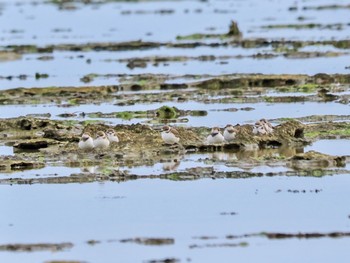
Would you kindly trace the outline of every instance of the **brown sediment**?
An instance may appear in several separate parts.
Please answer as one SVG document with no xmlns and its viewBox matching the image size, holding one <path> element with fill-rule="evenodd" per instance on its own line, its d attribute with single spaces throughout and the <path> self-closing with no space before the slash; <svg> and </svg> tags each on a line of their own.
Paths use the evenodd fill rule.
<svg viewBox="0 0 350 263">
<path fill-rule="evenodd" d="M 304 170 L 299 170 L 283 172 L 271 172 L 267 173 L 253 172 L 240 172 L 242 171 L 224 172 L 216 171 L 211 167 L 207 168 L 199 167 L 190 168 L 185 171 L 181 172 L 164 173 L 159 175 L 147 174 L 140 176 L 119 170 L 115 170 L 108 173 L 104 172 L 100 173 L 88 173 L 72 174 L 68 176 L 45 177 L 45 175 L 35 178 L 12 178 L 0 179 L 0 185 L 11 185 L 18 184 L 16 185 L 37 184 L 66 184 L 77 183 L 110 182 L 123 182 L 140 179 L 159 179 L 177 181 L 182 181 L 206 179 L 220 179 L 224 178 L 229 179 L 241 179 L 268 176 L 270 177 L 275 176 L 293 176 L 314 177 L 331 176 L 339 174 L 349 174 L 349 170 L 331 169 L 319 169 L 319 168 Z"/>
<path fill-rule="evenodd" d="M 94 52 L 103 51 L 116 51 L 153 49 L 161 47 L 176 48 L 195 48 L 201 46 L 214 47 L 225 46 L 229 46 L 247 48 L 272 47 L 279 47 L 283 46 L 288 47 L 301 47 L 319 45 L 331 45 L 337 48 L 346 49 L 350 47 L 350 41 L 346 39 L 342 40 L 305 41 L 283 40 L 285 39 L 273 40 L 261 38 L 257 39 L 232 38 L 229 34 L 203 34 L 199 33 L 186 36 L 178 36 L 177 39 L 183 41 L 185 40 L 190 42 L 155 42 L 139 41 L 117 42 L 103 42 L 95 43 L 73 44 L 60 44 L 43 46 L 27 45 L 9 45 L 5 47 L 7 52 L 12 52 L 21 54 L 30 53 L 51 53 L 54 51 L 96 51 Z M 201 42 L 202 39 L 206 39 L 209 38 L 216 38 L 220 40 L 213 43 Z"/>
<path fill-rule="evenodd" d="M 0 251 L 9 251 L 26 252 L 47 251 L 60 251 L 72 248 L 74 244 L 66 242 L 68 243 L 45 243 L 25 244 L 15 244 L 17 243 L 12 244 L 8 244 L 0 245 Z"/>
<path fill-rule="evenodd" d="M 144 245 L 151 245 L 155 246 L 166 245 L 173 245 L 175 242 L 176 241 L 172 238 L 133 238 L 129 239 L 124 239 L 120 240 L 120 242 L 125 243 L 134 243 Z"/>
<path fill-rule="evenodd" d="M 348 232 L 339 232 L 321 233 L 317 232 L 305 233 L 281 233 L 275 232 L 277 233 L 269 232 L 265 232 L 261 235 L 265 236 L 270 239 L 280 239 L 297 238 L 301 239 L 318 238 L 323 238 L 327 237 L 329 238 L 333 238 L 350 237 L 350 233 Z"/>
<path fill-rule="evenodd" d="M 30 88 L 18 88 L 1 91 L 0 104 L 4 105 L 19 104 L 32 104 L 45 103 L 56 104 L 62 107 L 68 107 L 83 104 L 107 102 L 114 102 L 118 105 L 129 105 L 140 102 L 163 102 L 171 100 L 185 101 L 190 100 L 213 102 L 259 102 L 263 101 L 280 103 L 285 102 L 308 101 L 332 101 L 336 100 L 342 103 L 349 101 L 349 95 L 345 94 L 337 95 L 331 93 L 341 91 L 345 88 L 340 86 L 350 84 L 350 75 L 346 74 L 317 74 L 313 76 L 303 75 L 291 75 L 287 74 L 277 75 L 243 74 L 233 74 L 216 76 L 206 75 L 189 75 L 177 76 L 152 74 L 148 74 L 133 76 L 108 74 L 104 75 L 90 74 L 86 77 L 90 81 L 98 77 L 119 76 L 121 84 L 104 86 L 62 87 Z M 282 92 L 314 92 L 314 94 L 290 96 L 262 96 L 252 97 L 247 95 L 254 91 L 257 95 L 262 94 L 269 89 L 275 89 Z M 147 93 L 124 94 L 123 91 L 130 91 L 148 90 L 170 90 L 171 92 L 157 94 Z M 226 95 L 226 97 L 218 99 L 214 96 Z M 211 95 L 210 99 L 205 96 L 194 96 L 197 95 Z M 196 93 L 192 92 L 196 88 Z M 171 83 L 167 82 L 171 79 Z"/>
<path fill-rule="evenodd" d="M 7 51 L 0 51 L 0 62 L 9 61 L 13 61 L 21 59 L 22 55 L 15 52 Z"/>
</svg>

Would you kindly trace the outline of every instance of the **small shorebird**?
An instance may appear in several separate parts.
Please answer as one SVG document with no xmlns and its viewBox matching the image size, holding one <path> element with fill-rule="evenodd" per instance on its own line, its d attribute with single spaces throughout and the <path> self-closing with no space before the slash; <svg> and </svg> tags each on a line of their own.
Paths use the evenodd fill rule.
<svg viewBox="0 0 350 263">
<path fill-rule="evenodd" d="M 234 125 L 229 124 L 227 125 L 226 126 L 224 130 L 224 134 L 223 134 L 225 141 L 229 142 L 235 139 L 235 137 L 238 131 L 237 129 L 232 126 Z"/>
<path fill-rule="evenodd" d="M 207 138 L 207 143 L 210 144 L 216 144 L 224 142 L 224 136 L 221 134 L 220 129 L 221 128 L 215 127 L 213 129 L 212 127 L 211 133 Z"/>
<path fill-rule="evenodd" d="M 178 143 L 180 139 L 179 136 L 179 134 L 177 130 L 167 125 L 162 128 L 161 136 L 165 144 L 171 144 Z"/>
<path fill-rule="evenodd" d="M 103 131 L 99 131 L 98 130 L 97 135 L 94 141 L 94 147 L 97 148 L 106 148 L 108 147 L 110 143 L 106 135 Z"/>
<path fill-rule="evenodd" d="M 265 129 L 264 124 L 263 126 L 260 122 L 256 122 L 254 126 L 253 127 L 253 134 L 258 135 L 265 135 L 267 133 Z"/>
<path fill-rule="evenodd" d="M 262 120 L 257 121 L 254 126 L 253 129 L 253 134 L 259 135 L 263 135 L 272 133 L 274 128 L 273 128 L 272 124 L 265 119 L 260 119 Z"/>
<path fill-rule="evenodd" d="M 83 150 L 89 150 L 93 148 L 94 148 L 94 143 L 92 138 L 90 134 L 86 132 L 85 134 L 84 132 L 78 144 L 78 147 Z"/>
<path fill-rule="evenodd" d="M 119 139 L 117 135 L 113 129 L 108 129 L 106 132 L 107 137 L 110 143 L 114 142 L 117 143 L 119 142 Z"/>
<path fill-rule="evenodd" d="M 267 121 L 267 120 L 263 118 L 263 119 L 260 120 L 260 121 L 263 125 L 265 129 L 268 134 L 273 132 L 273 128 L 274 129 L 271 123 Z"/>
</svg>

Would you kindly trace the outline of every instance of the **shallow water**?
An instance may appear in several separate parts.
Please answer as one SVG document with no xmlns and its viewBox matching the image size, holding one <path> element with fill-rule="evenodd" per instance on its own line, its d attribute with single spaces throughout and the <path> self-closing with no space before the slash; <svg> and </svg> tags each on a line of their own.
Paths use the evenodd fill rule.
<svg viewBox="0 0 350 263">
<path fill-rule="evenodd" d="M 51 114 L 51 119 L 62 120 L 94 120 L 105 121 L 113 125 L 119 124 L 146 123 L 151 119 L 143 118 L 137 118 L 128 120 L 117 118 L 98 118 L 80 117 L 79 113 L 83 112 L 85 113 L 102 111 L 104 113 L 127 111 L 138 111 L 155 110 L 165 105 L 172 107 L 176 107 L 181 110 L 201 110 L 208 111 L 207 116 L 185 116 L 187 126 L 206 126 L 210 127 L 215 126 L 223 127 L 228 123 L 248 123 L 250 124 L 263 117 L 269 119 L 283 118 L 287 116 L 291 118 L 305 117 L 313 115 L 342 115 L 349 110 L 349 105 L 332 102 L 325 103 L 321 102 L 276 103 L 210 103 L 210 104 L 191 101 L 181 103 L 173 102 L 145 104 L 141 103 L 129 106 L 118 106 L 106 103 L 95 105 L 88 104 L 69 107 L 62 107 L 58 105 L 0 105 L 0 118 L 11 118 L 26 115 L 23 113 L 38 114 Z M 255 110 L 247 111 L 241 110 L 234 112 L 224 110 L 229 109 L 233 107 L 239 109 L 246 107 L 253 107 Z M 76 113 L 77 117 L 64 118 L 57 115 L 67 113 Z M 183 126 L 183 121 L 178 123 Z"/>
<path fill-rule="evenodd" d="M 93 263 L 104 262 L 148 262 L 155 260 L 176 259 L 180 262 L 223 262 L 242 261 L 255 262 L 267 257 L 269 262 L 348 262 L 350 238 L 284 239 L 271 240 L 262 236 L 253 236 L 262 232 L 303 233 L 343 231 L 350 232 L 349 209 L 349 174 L 314 177 L 292 176 L 271 176 L 267 173 L 294 172 L 291 168 L 265 162 L 259 165 L 251 165 L 248 159 L 260 160 L 265 157 L 288 158 L 298 153 L 313 150 L 332 155 L 349 155 L 348 139 L 317 141 L 302 149 L 268 149 L 263 151 L 199 153 L 168 157 L 152 166 L 127 166 L 118 168 L 137 175 L 139 179 L 122 182 L 103 182 L 56 184 L 1 185 L 0 198 L 4 204 L 0 218 L 0 245 L 18 243 L 72 242 L 74 247 L 66 251 L 14 252 L 0 251 L 0 262 L 45 262 L 53 260 L 78 260 Z M 304 58 L 287 57 L 295 47 L 280 44 L 285 41 L 325 41 L 349 39 L 349 8 L 316 10 L 307 7 L 323 7 L 336 3 L 330 0 L 244 1 L 165 1 L 115 2 L 99 4 L 67 3 L 72 9 L 62 9 L 57 5 L 42 1 L 22 0 L 16 1 L 4 0 L 0 5 L 0 90 L 22 87 L 80 86 L 91 85 L 116 85 L 137 74 L 167 74 L 171 76 L 166 82 L 187 83 L 213 75 L 240 73 L 286 74 L 349 73 L 349 48 L 337 48 L 331 44 L 298 47 L 298 52 L 319 52 L 320 57 Z M 294 118 L 315 115 L 346 115 L 349 111 L 349 103 L 326 102 L 270 103 L 204 103 L 191 100 L 183 103 L 169 100 L 161 103 L 138 103 L 128 106 L 116 106 L 113 99 L 98 104 L 76 105 L 69 107 L 54 104 L 0 105 L 0 118 L 24 116 L 28 114 L 51 114 L 51 120 L 96 120 L 106 122 L 111 125 L 141 123 L 150 124 L 150 118 L 137 118 L 129 120 L 85 117 L 61 118 L 57 115 L 64 113 L 115 112 L 145 110 L 155 110 L 164 105 L 173 106 L 183 110 L 203 110 L 209 113 L 205 116 L 184 116 L 187 120 L 175 124 L 189 127 L 208 126 L 224 126 L 228 123 L 252 124 L 258 119 Z M 206 44 L 219 43 L 219 47 L 176 48 L 163 46 L 159 48 L 119 51 L 83 51 L 73 52 L 56 50 L 51 53 L 1 54 L 8 46 L 33 44 L 42 47 L 67 43 L 78 44 L 135 41 L 135 40 L 178 43 L 201 41 Z M 202 179 L 187 181 L 143 178 L 142 176 L 182 172 L 195 167 L 212 167 L 216 171 L 237 171 L 257 173 L 257 177 L 242 179 Z M 76 173 L 102 173 L 106 167 L 95 166 L 79 167 L 66 167 L 56 162 L 47 164 L 44 168 L 6 173 L 0 170 L 0 179 L 18 178 L 24 179 L 66 176 Z M 226 34 L 231 20 L 237 20 L 243 39 L 263 38 L 268 42 L 279 41 L 279 45 L 268 45 L 261 47 L 223 46 L 231 39 L 177 40 L 177 36 L 184 36 L 195 33 L 214 34 Z M 146 67 L 128 68 L 126 59 L 154 57 L 183 57 L 186 61 L 147 62 Z M 130 238 L 173 238 L 174 245 L 147 245 L 119 242 Z M 267 96 L 302 96 L 313 95 L 317 92 L 280 92 L 267 87 L 265 92 L 249 93 L 248 97 Z M 0 160 L 5 155 L 16 155 L 12 147 L 4 146 L 5 141 L 0 141 Z M 315 24 L 315 28 L 265 28 L 270 25 L 298 25 Z M 83 83 L 80 78 L 91 73 L 104 75 L 115 74 L 110 77 L 99 76 L 89 83 Z M 158 93 L 164 91 L 155 90 L 136 92 L 122 91 L 116 95 Z M 349 95 L 349 86 L 345 84 L 342 90 L 335 91 L 336 95 Z M 240 110 L 232 113 L 226 109 L 252 107 L 252 111 Z M 215 56 L 214 60 L 200 61 L 199 56 Z M 245 238 L 229 239 L 227 235 L 249 235 Z M 48 78 L 35 79 L 35 73 L 48 74 Z M 193 79 L 187 78 L 187 74 L 206 74 Z M 272 54 L 272 58 L 253 58 L 258 55 Z M 337 5 L 348 5 L 348 1 L 340 0 Z M 341 28 L 324 28 L 339 23 Z M 96 245 L 88 245 L 88 240 L 96 240 Z M 26 79 L 15 78 L 22 74 L 28 75 Z M 44 61 L 42 56 L 53 56 Z M 247 246 L 238 245 L 246 241 Z M 349 162 L 344 169 L 350 169 Z"/>
<path fill-rule="evenodd" d="M 18 171 L 19 170 L 9 172 L 5 172 L 0 170 L 0 179 L 17 178 L 29 179 L 34 178 L 47 177 L 68 176 L 72 174 L 73 173 L 78 173 L 84 170 L 81 170 L 83 169 L 61 166 L 52 166 L 49 165 L 45 167 L 38 169 L 33 169 Z"/>
<path fill-rule="evenodd" d="M 34 43 L 44 44 L 55 43 L 74 43 L 104 41 L 124 41 L 141 39 L 146 40 L 171 41 L 178 35 L 186 35 L 196 33 L 218 33 L 227 32 L 228 24 L 233 18 L 238 21 L 245 37 L 261 37 L 295 39 L 316 39 L 329 38 L 342 39 L 348 36 L 346 30 L 322 30 L 322 34 L 316 29 L 264 29 L 260 26 L 272 24 L 289 24 L 318 23 L 326 25 L 347 21 L 348 15 L 347 9 L 316 11 L 318 10 L 303 10 L 303 7 L 333 4 L 335 2 L 327 0 L 296 3 L 292 0 L 282 2 L 250 0 L 237 2 L 223 1 L 165 1 L 129 3 L 121 2 L 98 5 L 86 5 L 78 4 L 76 10 L 61 10 L 54 5 L 48 4 L 40 4 L 34 5 L 27 1 L 19 1 L 24 4 L 17 5 L 11 1 L 5 1 L 0 19 L 0 23 L 4 25 L 1 42 L 2 45 L 25 43 L 29 44 Z M 172 14 L 157 14 L 156 10 L 172 10 Z M 297 11 L 289 11 L 288 7 L 298 7 Z M 340 5 L 349 3 L 344 0 L 336 2 Z M 307 18 L 306 21 L 298 21 L 299 16 Z M 141 14 L 137 11 L 143 11 L 147 14 Z M 90 21 L 98 21 L 98 23 L 90 23 Z M 131 14 L 122 14 L 129 11 Z M 254 13 L 253 18 L 250 13 Z"/>
<path fill-rule="evenodd" d="M 3 156 L 10 155 L 14 155 L 13 147 L 8 146 L 0 145 L 0 156 L 3 155 Z"/>
<path fill-rule="evenodd" d="M 330 257 L 335 253 L 348 254 L 349 237 L 334 240 L 329 238 L 304 240 L 291 239 L 270 241 L 264 238 L 250 238 L 234 240 L 225 239 L 226 235 L 236 235 L 266 231 L 288 233 L 345 231 L 349 229 L 348 209 L 346 203 L 350 196 L 347 187 L 350 177 L 346 175 L 318 178 L 278 177 L 268 177 L 244 179 L 231 179 L 188 181 L 178 182 L 163 180 L 140 180 L 123 183 L 106 183 L 55 185 L 41 185 L 2 187 L 1 199 L 16 205 L 16 210 L 11 206 L 5 206 L 4 215 L 0 220 L 2 232 L 0 243 L 73 242 L 74 246 L 69 252 L 13 253 L 1 252 L 0 259 L 7 262 L 42 262 L 48 259 L 73 259 L 94 262 L 113 262 L 115 257 L 124 262 L 134 262 L 171 257 L 198 262 L 214 259 L 228 263 L 230 258 L 254 258 L 273 253 L 272 262 L 280 262 L 285 256 L 297 251 L 295 257 L 302 259 L 307 254 L 309 259 L 314 259 L 320 262 L 329 262 Z M 121 243 L 117 240 L 136 237 L 153 237 L 174 238 L 175 245 L 149 246 L 128 243 Z M 237 243 L 242 241 L 248 242 L 248 247 L 189 249 L 190 245 Z M 91 247 L 85 243 L 92 239 L 102 242 Z M 194 237 L 211 236 L 217 239 L 199 240 Z M 305 190 L 305 193 L 292 193 L 287 190 Z M 327 251 L 330 245 L 335 246 L 335 250 Z M 224 215 L 232 212 L 237 215 Z M 108 240 L 116 240 L 112 244 Z M 321 191 L 315 193 L 315 188 Z M 42 202 L 43 195 L 46 201 Z"/>
<path fill-rule="evenodd" d="M 345 155 L 349 155 L 350 153 L 349 149 L 350 147 L 350 140 L 348 139 L 338 139 L 336 140 L 320 140 L 315 142 L 311 145 L 304 148 L 306 149 L 303 150 L 307 151 L 312 150 L 332 155 L 338 155 L 340 156 Z"/>
<path fill-rule="evenodd" d="M 19 60 L 0 64 L 1 76 L 18 76 L 23 74 L 29 76 L 24 80 L 14 78 L 10 80 L 5 79 L 0 81 L 1 85 L 1 89 L 7 89 L 19 87 L 75 86 L 94 85 L 111 85 L 120 84 L 119 77 L 99 77 L 88 83 L 83 83 L 80 79 L 86 75 L 93 73 L 94 74 L 173 74 L 180 75 L 193 74 L 198 75 L 210 73 L 211 75 L 230 74 L 236 73 L 241 74 L 261 73 L 262 74 L 303 74 L 314 75 L 320 72 L 331 74 L 337 73 L 344 74 L 350 73 L 347 68 L 350 55 L 337 56 L 331 57 L 323 57 L 294 59 L 282 57 L 281 56 L 267 59 L 248 58 L 232 58 L 222 59 L 218 58 L 213 61 L 200 61 L 196 60 L 180 61 L 171 61 L 161 62 L 156 65 L 152 62 L 148 62 L 145 68 L 138 67 L 131 69 L 126 66 L 127 62 L 112 61 L 115 59 L 121 59 L 125 57 L 131 59 L 138 55 L 139 57 L 152 56 L 163 56 L 161 55 L 174 56 L 178 55 L 183 56 L 210 55 L 218 56 L 223 55 L 232 56 L 236 54 L 252 53 L 252 51 L 242 51 L 241 47 L 237 51 L 232 48 L 202 48 L 197 51 L 193 52 L 193 49 L 184 50 L 164 49 L 153 51 L 143 51 L 142 55 L 134 51 L 112 52 L 90 52 L 84 53 L 78 52 L 55 52 L 50 56 L 54 56 L 53 60 L 45 61 L 37 60 L 38 55 L 25 55 Z M 35 79 L 36 72 L 49 74 L 49 78 Z M 253 54 L 266 51 L 255 50 Z M 111 62 L 103 61 L 108 58 L 112 60 Z M 92 60 L 88 64 L 86 60 Z"/>
<path fill-rule="evenodd" d="M 231 20 L 237 21 L 244 38 L 249 39 L 256 38 L 313 41 L 348 39 L 348 13 L 346 7 L 333 10 L 308 10 L 303 7 L 330 5 L 333 1 L 308 1 L 300 3 L 290 0 L 279 3 L 272 1 L 262 2 L 255 0 L 237 2 L 223 1 L 165 1 L 129 3 L 121 2 L 96 5 L 75 4 L 76 10 L 63 10 L 52 4 L 42 3 L 45 1 L 22 1 L 15 3 L 6 0 L 1 7 L 0 23 L 4 26 L 0 34 L 0 50 L 9 45 L 22 45 L 33 44 L 41 47 L 49 44 L 76 43 L 119 42 L 139 40 L 161 42 L 192 42 L 190 41 L 177 41 L 176 37 L 198 33 L 211 34 L 224 34 L 228 32 L 228 27 Z M 345 55 L 308 58 L 288 58 L 283 56 L 288 50 L 278 50 L 269 46 L 260 48 L 224 47 L 171 48 L 165 47 L 151 49 L 114 52 L 72 52 L 56 51 L 46 54 L 23 54 L 16 60 L 0 61 L 1 76 L 17 76 L 24 74 L 28 76 L 25 81 L 14 78 L 10 81 L 0 78 L 1 89 L 21 87 L 72 86 L 89 85 L 80 81 L 83 76 L 90 73 L 103 74 L 141 74 L 145 73 L 166 74 L 211 74 L 215 75 L 233 73 L 289 74 L 348 73 L 349 51 L 327 45 L 323 46 L 302 47 L 299 51 L 316 52 L 344 52 Z M 145 68 L 130 69 L 120 59 L 142 58 L 152 56 L 182 56 L 196 57 L 215 55 L 217 59 L 210 61 L 200 61 L 191 59 L 187 61 L 158 63 L 155 67 L 151 61 Z M 338 23 L 344 26 L 339 30 L 310 28 L 298 29 L 261 28 L 267 25 L 286 25 L 319 24 L 324 26 Z M 119 83 L 119 78 L 98 78 L 91 82 L 95 85 L 110 85 Z M 245 56 L 258 54 L 278 54 L 278 57 L 268 59 L 250 58 L 231 58 L 238 55 Z M 49 74 L 48 78 L 36 80 L 34 76 L 36 72 Z M 52 60 L 45 61 L 37 59 L 46 55 L 52 56 Z M 159 10 L 171 10 L 169 14 L 159 14 Z M 337 1 L 337 5 L 347 5 L 347 1 Z M 220 42 L 220 39 L 211 39 L 203 42 Z M 295 7 L 297 11 L 289 11 L 289 7 Z M 219 56 L 232 56 L 225 59 Z M 98 21 L 98 23 L 88 23 L 91 21 Z"/>
</svg>

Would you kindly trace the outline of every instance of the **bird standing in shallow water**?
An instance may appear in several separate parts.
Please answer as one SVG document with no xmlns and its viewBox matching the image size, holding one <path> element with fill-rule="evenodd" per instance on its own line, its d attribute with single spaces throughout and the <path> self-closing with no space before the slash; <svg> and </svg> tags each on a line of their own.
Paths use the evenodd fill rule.
<svg viewBox="0 0 350 263">
<path fill-rule="evenodd" d="M 97 135 L 94 141 L 94 146 L 95 148 L 99 148 L 101 149 L 106 148 L 108 147 L 110 143 L 106 135 L 103 131 L 99 131 L 98 130 Z"/>
<path fill-rule="evenodd" d="M 165 144 L 171 144 L 178 143 L 180 139 L 179 136 L 179 134 L 177 130 L 167 125 L 162 128 L 161 136 Z"/>
<path fill-rule="evenodd" d="M 224 136 L 221 134 L 220 129 L 221 128 L 215 127 L 213 129 L 212 127 L 211 133 L 207 138 L 207 143 L 210 144 L 218 144 L 224 142 Z"/>
<path fill-rule="evenodd" d="M 90 134 L 88 133 L 83 133 L 83 134 L 78 144 L 78 147 L 83 150 L 89 150 L 94 148 L 94 143 L 92 138 Z"/>
<path fill-rule="evenodd" d="M 229 142 L 235 139 L 235 137 L 238 131 L 237 129 L 232 126 L 234 125 L 229 124 L 227 125 L 226 125 L 223 136 L 224 136 L 225 141 Z"/>
<path fill-rule="evenodd" d="M 114 142 L 117 143 L 119 142 L 119 139 L 117 135 L 113 129 L 108 129 L 106 132 L 107 137 L 110 143 Z"/>
</svg>

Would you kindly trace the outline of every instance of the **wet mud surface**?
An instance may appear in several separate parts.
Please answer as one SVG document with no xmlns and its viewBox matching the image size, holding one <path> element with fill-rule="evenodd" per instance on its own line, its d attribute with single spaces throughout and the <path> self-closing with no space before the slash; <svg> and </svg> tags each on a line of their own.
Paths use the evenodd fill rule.
<svg viewBox="0 0 350 263">
<path fill-rule="evenodd" d="M 269 262 L 296 262 L 343 262 L 348 257 L 350 212 L 347 205 L 350 168 L 350 76 L 349 5 L 345 0 L 335 3 L 325 0 L 317 2 L 231 1 L 39 1 L 0 2 L 0 22 L 3 26 L 0 34 L 0 196 L 5 205 L 0 222 L 0 261 L 62 263 L 106 262 L 207 262 L 256 261 L 269 255 Z M 97 132 L 113 129 L 120 140 L 103 149 L 82 150 L 77 146 L 83 134 L 87 133 L 96 138 Z M 233 125 L 235 134 L 234 140 L 208 144 L 212 128 L 217 126 L 222 134 L 227 124 Z M 162 140 L 161 134 L 164 124 L 176 128 L 180 141 L 171 145 Z M 271 131 L 258 131 L 263 118 L 272 124 Z"/>
</svg>

